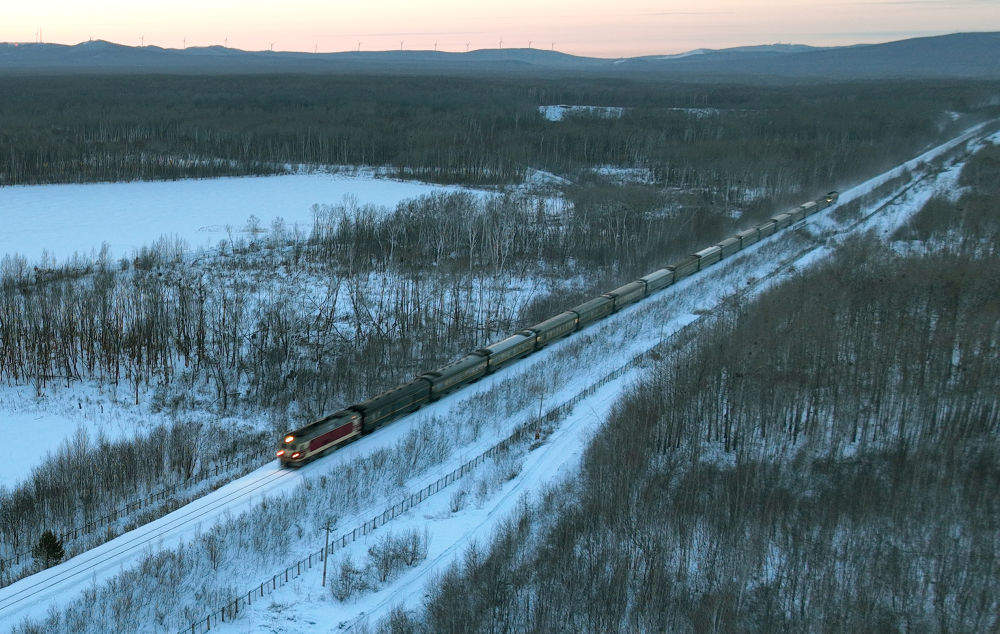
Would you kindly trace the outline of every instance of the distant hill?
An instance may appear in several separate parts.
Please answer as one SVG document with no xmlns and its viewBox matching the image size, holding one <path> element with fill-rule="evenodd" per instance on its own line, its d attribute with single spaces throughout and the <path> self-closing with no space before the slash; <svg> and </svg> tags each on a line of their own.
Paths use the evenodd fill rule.
<svg viewBox="0 0 1000 634">
<path fill-rule="evenodd" d="M 168 49 L 153 46 L 131 47 L 101 40 L 72 45 L 24 43 L 0 43 L 0 73 L 26 74 L 76 72 L 101 73 L 267 73 L 313 72 L 318 73 L 370 72 L 387 73 L 596 73 L 604 75 L 737 78 L 748 76 L 806 79 L 949 78 L 981 78 L 1000 79 L 1000 33 L 988 32 L 917 38 L 879 44 L 821 48 L 792 44 L 737 47 L 717 50 L 702 49 L 674 55 L 659 55 L 617 59 L 592 58 L 539 49 L 485 49 L 462 53 L 430 51 L 398 51 L 321 53 L 246 51 L 218 46 Z"/>
</svg>

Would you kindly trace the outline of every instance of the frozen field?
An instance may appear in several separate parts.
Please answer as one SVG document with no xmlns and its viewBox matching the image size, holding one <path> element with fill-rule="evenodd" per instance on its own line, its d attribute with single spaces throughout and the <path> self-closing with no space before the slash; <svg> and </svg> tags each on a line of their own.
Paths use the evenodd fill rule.
<svg viewBox="0 0 1000 634">
<path fill-rule="evenodd" d="M 107 243 L 115 256 L 121 256 L 164 235 L 181 237 L 194 247 L 214 243 L 227 237 L 226 225 L 230 225 L 234 233 L 241 231 L 251 215 L 256 216 L 266 229 L 274 218 L 283 218 L 288 228 L 295 224 L 307 229 L 312 223 L 312 206 L 342 203 L 347 196 L 360 204 L 394 206 L 402 200 L 436 192 L 463 191 L 460 187 L 443 186 L 373 177 L 320 174 L 296 174 L 267 177 L 242 177 L 194 180 L 0 187 L 0 256 L 18 253 L 35 262 L 45 251 L 60 261 L 76 252 L 89 253 Z"/>
</svg>

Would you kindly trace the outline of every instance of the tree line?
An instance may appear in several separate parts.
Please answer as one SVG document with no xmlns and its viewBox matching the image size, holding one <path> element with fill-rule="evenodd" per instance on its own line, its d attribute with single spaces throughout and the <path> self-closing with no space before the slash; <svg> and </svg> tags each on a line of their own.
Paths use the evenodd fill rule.
<svg viewBox="0 0 1000 634">
<path fill-rule="evenodd" d="M 399 175 L 433 181 L 490 184 L 519 182 L 528 166 L 561 173 L 602 165 L 648 167 L 660 184 L 677 187 L 812 188 L 880 169 L 956 129 L 943 112 L 989 114 L 996 84 L 969 82 L 904 82 L 782 86 L 710 85 L 605 78 L 531 79 L 448 77 L 426 78 L 371 76 L 267 76 L 179 77 L 138 75 L 121 77 L 0 77 L 0 185 L 175 178 L 281 173 L 298 164 L 385 166 Z M 556 124 L 545 120 L 536 107 L 559 103 L 626 107 L 620 119 L 575 114 Z M 706 116 L 684 111 L 697 106 Z"/>
</svg>

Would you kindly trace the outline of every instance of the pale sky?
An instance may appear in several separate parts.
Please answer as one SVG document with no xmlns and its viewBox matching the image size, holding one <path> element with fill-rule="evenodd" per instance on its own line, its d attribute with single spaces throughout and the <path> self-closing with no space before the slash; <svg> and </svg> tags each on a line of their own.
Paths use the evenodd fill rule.
<svg viewBox="0 0 1000 634">
<path fill-rule="evenodd" d="M 645 0 L 309 0 L 0 0 L 0 41 L 34 41 L 40 27 L 43 41 L 73 44 L 93 37 L 137 46 L 141 42 L 166 47 L 224 44 L 249 50 L 264 50 L 273 44 L 275 50 L 330 51 L 367 50 L 414 49 L 466 50 L 480 48 L 517 47 L 555 48 L 569 53 L 609 57 L 681 52 L 692 49 L 782 42 L 827 45 L 875 42 L 960 31 L 1000 30 L 1000 0 L 663 0 L 656 2 Z"/>
</svg>

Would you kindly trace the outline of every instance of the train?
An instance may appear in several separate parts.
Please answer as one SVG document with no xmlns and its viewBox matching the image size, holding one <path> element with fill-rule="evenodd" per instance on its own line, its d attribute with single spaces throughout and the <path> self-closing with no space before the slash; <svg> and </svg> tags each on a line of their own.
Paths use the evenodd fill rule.
<svg viewBox="0 0 1000 634">
<path fill-rule="evenodd" d="M 283 467 L 298 467 L 422 407 L 465 385 L 517 362 L 557 340 L 574 333 L 737 253 L 742 250 L 836 203 L 840 194 L 833 191 L 816 200 L 810 201 L 683 258 L 676 262 L 592 299 L 483 348 L 475 350 L 440 368 L 419 374 L 412 380 L 359 403 L 347 407 L 285 434 L 279 443 L 277 457 Z"/>
</svg>

